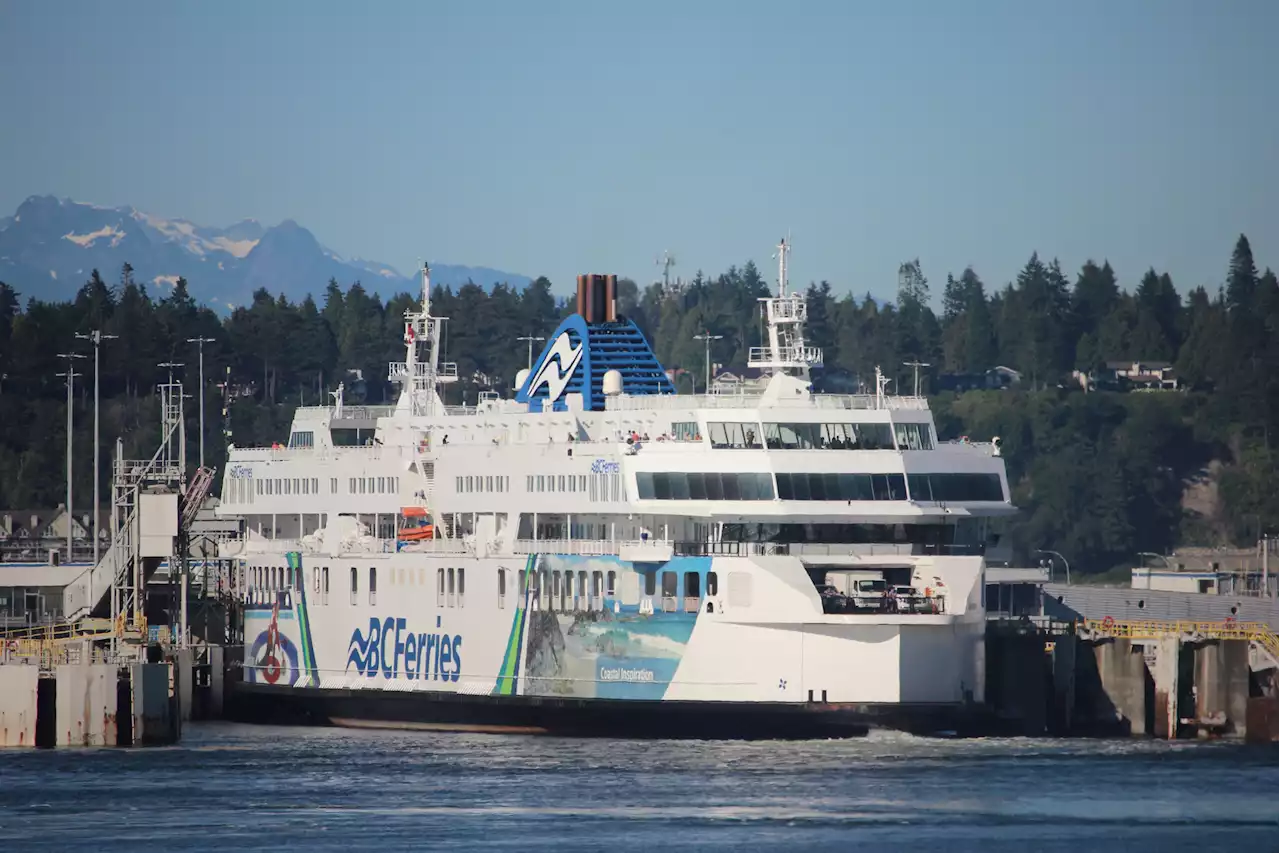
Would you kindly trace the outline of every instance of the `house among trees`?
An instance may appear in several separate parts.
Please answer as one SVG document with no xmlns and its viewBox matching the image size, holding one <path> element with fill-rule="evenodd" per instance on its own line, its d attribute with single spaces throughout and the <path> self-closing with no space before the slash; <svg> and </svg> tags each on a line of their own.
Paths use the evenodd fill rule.
<svg viewBox="0 0 1280 853">
<path fill-rule="evenodd" d="M 65 549 L 68 524 L 70 524 L 72 538 L 77 550 L 77 558 L 81 547 L 92 552 L 92 520 L 89 511 L 72 516 L 66 512 L 65 505 L 59 504 L 54 510 L 33 509 L 5 510 L 0 514 L 0 560 L 8 562 L 41 561 L 48 559 L 48 551 Z M 109 541 L 109 513 L 100 512 L 98 529 L 103 544 Z"/>
<path fill-rule="evenodd" d="M 1178 390 L 1181 386 L 1173 365 L 1167 361 L 1149 360 L 1108 361 L 1103 368 L 1095 371 L 1073 371 L 1072 377 L 1085 391 L 1102 390 L 1116 391 L 1143 390 Z"/>
</svg>

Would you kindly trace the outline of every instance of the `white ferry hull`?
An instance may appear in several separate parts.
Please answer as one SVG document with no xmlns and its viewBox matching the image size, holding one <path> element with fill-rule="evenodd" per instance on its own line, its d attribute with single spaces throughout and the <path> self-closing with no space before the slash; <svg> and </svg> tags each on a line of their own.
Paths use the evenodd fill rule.
<svg viewBox="0 0 1280 853">
<path fill-rule="evenodd" d="M 664 563 L 632 563 L 618 558 L 548 555 L 506 559 L 451 558 L 417 553 L 304 557 L 295 553 L 247 559 L 246 576 L 282 579 L 287 587 L 250 592 L 245 614 L 244 682 L 235 685 L 231 712 L 240 719 L 416 729 L 648 737 L 837 737 L 861 734 L 872 724 L 925 732 L 959 728 L 968 713 L 966 673 L 974 673 L 981 632 L 962 619 L 943 615 L 823 616 L 797 559 L 783 558 L 675 557 Z M 563 595 L 555 574 L 598 584 L 604 595 Z M 676 598 L 659 594 L 667 573 L 708 594 Z M 452 572 L 466 591 L 439 593 L 440 572 Z M 540 577 L 520 592 L 521 568 Z M 347 583 L 354 567 L 357 579 L 354 594 Z M 367 578 L 381 580 L 371 596 Z"/>
</svg>

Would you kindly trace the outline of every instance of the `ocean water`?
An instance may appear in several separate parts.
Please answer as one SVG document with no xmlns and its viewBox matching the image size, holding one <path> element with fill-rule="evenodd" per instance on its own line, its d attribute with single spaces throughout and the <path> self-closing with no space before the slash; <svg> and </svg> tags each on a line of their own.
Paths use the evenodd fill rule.
<svg viewBox="0 0 1280 853">
<path fill-rule="evenodd" d="M 1239 853 L 1277 849 L 1277 749 L 1226 743 L 998 739 L 945 741 L 882 732 L 848 741 L 748 743 L 627 741 L 200 724 L 188 726 L 181 746 L 140 750 L 0 750 L 0 851 L 158 852 L 243 851 L 576 850 L 902 850 L 1126 853 L 1229 850 Z"/>
</svg>

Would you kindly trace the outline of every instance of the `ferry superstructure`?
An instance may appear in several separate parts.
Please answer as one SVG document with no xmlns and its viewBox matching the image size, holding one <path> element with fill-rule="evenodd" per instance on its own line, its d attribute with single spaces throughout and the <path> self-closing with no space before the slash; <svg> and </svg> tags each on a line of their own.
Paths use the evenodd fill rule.
<svg viewBox="0 0 1280 853">
<path fill-rule="evenodd" d="M 779 245 L 778 293 L 761 300 L 769 334 L 748 362 L 771 376 L 760 393 L 678 395 L 635 323 L 616 313 L 614 276 L 579 276 L 576 312 L 560 324 L 510 400 L 484 393 L 474 406 L 446 406 L 440 392 L 457 377 L 456 365 L 440 362 L 442 319 L 431 314 L 429 269 L 423 266 L 421 303 L 405 315 L 405 357 L 388 368 L 401 389 L 394 407 L 349 406 L 337 391 L 333 406 L 297 409 L 286 445 L 230 449 L 218 513 L 241 520 L 242 536 L 223 545 L 243 607 L 244 675 L 234 703 L 248 719 L 300 718 L 342 725 L 623 735 L 803 737 L 858 733 L 874 723 L 913 729 L 940 728 L 983 700 L 984 553 L 990 519 L 1013 512 L 998 442 L 940 442 L 925 398 L 887 394 L 878 370 L 874 395 L 816 394 L 809 378 L 823 354 L 805 343 L 806 299 L 788 288 L 786 240 Z"/>
</svg>

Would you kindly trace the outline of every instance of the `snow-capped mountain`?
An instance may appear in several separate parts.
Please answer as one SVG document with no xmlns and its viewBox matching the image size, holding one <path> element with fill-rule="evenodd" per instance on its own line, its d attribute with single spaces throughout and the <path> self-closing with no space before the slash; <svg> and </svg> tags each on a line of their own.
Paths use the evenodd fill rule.
<svg viewBox="0 0 1280 853">
<path fill-rule="evenodd" d="M 309 293 L 319 298 L 331 277 L 345 288 L 357 280 L 368 290 L 386 296 L 416 289 L 416 283 L 388 264 L 358 259 L 345 259 L 320 244 L 311 232 L 290 219 L 271 228 L 249 218 L 225 228 L 201 226 L 184 219 L 167 219 L 129 207 L 108 208 L 46 196 L 32 196 L 22 203 L 13 216 L 0 218 L 0 279 L 26 297 L 57 300 L 72 298 L 95 267 L 108 283 L 117 283 L 123 263 L 131 264 L 135 281 L 147 284 L 154 295 L 160 295 L 180 277 L 186 277 L 192 296 L 221 311 L 247 302 L 259 286 L 297 301 Z M 530 281 L 529 277 L 480 267 L 433 264 L 432 282 L 455 286 L 470 280 L 486 286 L 502 281 L 521 288 Z"/>
</svg>

